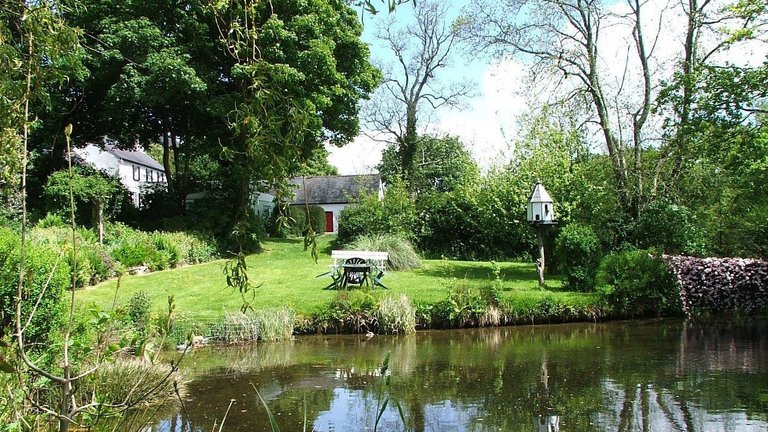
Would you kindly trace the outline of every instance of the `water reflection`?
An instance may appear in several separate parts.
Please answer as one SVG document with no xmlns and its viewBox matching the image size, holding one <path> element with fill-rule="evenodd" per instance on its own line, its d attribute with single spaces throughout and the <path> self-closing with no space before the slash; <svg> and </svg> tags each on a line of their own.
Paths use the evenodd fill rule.
<svg viewBox="0 0 768 432">
<path fill-rule="evenodd" d="M 379 423 L 379 430 L 403 431 L 403 422 L 394 402 L 400 403 L 409 431 L 521 431 L 532 432 L 589 431 L 760 431 L 768 429 L 768 344 L 765 322 L 692 324 L 675 321 L 566 325 L 418 333 L 408 337 L 378 337 L 368 340 L 355 336 L 312 336 L 282 344 L 263 344 L 253 348 L 201 350 L 188 357 L 184 366 L 192 380 L 183 410 L 154 424 L 154 431 L 210 431 L 219 423 L 233 400 L 224 427 L 224 431 L 270 431 L 267 418 L 252 386 L 258 388 L 284 431 L 302 430 L 305 422 L 317 431 L 372 431 L 380 405 L 388 396 L 391 400 Z M 391 383 L 386 387 L 378 369 L 387 352 L 391 352 Z"/>
</svg>

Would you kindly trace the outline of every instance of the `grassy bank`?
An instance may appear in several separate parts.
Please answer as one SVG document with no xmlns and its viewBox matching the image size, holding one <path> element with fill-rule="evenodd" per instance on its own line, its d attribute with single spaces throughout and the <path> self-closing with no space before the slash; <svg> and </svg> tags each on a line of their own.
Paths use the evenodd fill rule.
<svg viewBox="0 0 768 432">
<path fill-rule="evenodd" d="M 361 303 L 375 301 L 389 294 L 406 294 L 421 314 L 420 324 L 424 325 L 423 315 L 433 307 L 455 308 L 443 313 L 456 315 L 478 313 L 483 292 L 491 292 L 497 304 L 504 305 L 510 316 L 502 321 L 537 321 L 531 308 L 550 308 L 545 313 L 558 313 L 557 308 L 581 308 L 594 307 L 598 300 L 597 295 L 564 291 L 558 278 L 549 276 L 547 290 L 543 291 L 538 288 L 536 271 L 533 263 L 509 263 L 471 262 L 440 260 L 423 260 L 421 268 L 402 272 L 388 272 L 382 281 L 389 289 L 346 295 L 333 290 L 322 290 L 330 281 L 329 277 L 315 277 L 328 270 L 332 237 L 324 236 L 319 239 L 320 258 L 317 265 L 303 249 L 302 240 L 266 239 L 262 251 L 247 258 L 250 280 L 256 286 L 255 297 L 251 302 L 255 310 L 287 306 L 295 311 L 300 320 L 307 322 L 329 314 L 329 306 L 349 297 L 367 297 Z M 179 314 L 188 320 L 211 321 L 238 310 L 242 302 L 239 294 L 226 286 L 223 270 L 224 260 L 143 275 L 123 276 L 119 292 L 115 293 L 116 279 L 78 292 L 77 299 L 80 304 L 94 303 L 108 309 L 116 297 L 118 305 L 124 305 L 131 296 L 140 291 L 145 291 L 155 310 L 163 309 L 169 295 L 174 295 Z"/>
</svg>

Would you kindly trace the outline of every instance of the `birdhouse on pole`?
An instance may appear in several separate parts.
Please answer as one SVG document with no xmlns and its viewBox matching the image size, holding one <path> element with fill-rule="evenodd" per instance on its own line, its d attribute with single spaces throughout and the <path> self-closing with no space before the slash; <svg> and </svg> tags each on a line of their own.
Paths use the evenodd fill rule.
<svg viewBox="0 0 768 432">
<path fill-rule="evenodd" d="M 554 204 L 552 198 L 541 183 L 537 182 L 530 196 L 527 209 L 527 221 L 534 224 L 556 224 L 554 214 Z"/>
</svg>

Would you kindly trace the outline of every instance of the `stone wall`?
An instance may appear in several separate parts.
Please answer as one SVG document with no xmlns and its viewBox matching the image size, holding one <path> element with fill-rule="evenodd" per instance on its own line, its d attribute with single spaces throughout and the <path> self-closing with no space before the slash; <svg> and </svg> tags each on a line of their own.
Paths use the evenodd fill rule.
<svg viewBox="0 0 768 432">
<path fill-rule="evenodd" d="M 664 256 L 665 260 L 670 266 L 679 283 L 681 300 L 684 312 L 689 316 L 695 313 L 704 311 L 717 312 L 756 313 L 765 310 L 768 305 L 768 262 L 754 259 L 726 258 L 699 258 L 683 256 Z"/>
</svg>

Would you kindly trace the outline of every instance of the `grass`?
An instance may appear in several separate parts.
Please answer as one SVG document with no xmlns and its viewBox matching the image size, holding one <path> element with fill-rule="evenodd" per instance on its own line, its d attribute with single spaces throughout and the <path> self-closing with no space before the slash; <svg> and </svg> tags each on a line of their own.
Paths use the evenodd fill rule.
<svg viewBox="0 0 768 432">
<path fill-rule="evenodd" d="M 331 281 L 329 277 L 315 277 L 329 270 L 332 235 L 318 237 L 319 262 L 315 264 L 308 253 L 303 251 L 303 242 L 299 239 L 265 239 L 262 251 L 247 258 L 248 270 L 251 283 L 260 286 L 254 290 L 255 296 L 251 303 L 256 310 L 287 306 L 295 310 L 297 314 L 306 316 L 319 312 L 336 297 L 336 291 L 321 289 Z M 238 311 L 242 302 L 238 293 L 227 287 L 223 271 L 224 259 L 212 262 L 142 275 L 123 276 L 117 296 L 117 305 L 124 305 L 136 292 L 145 291 L 152 304 L 153 311 L 159 311 L 167 303 L 168 295 L 174 295 L 178 312 L 187 318 L 197 320 L 218 320 L 227 313 Z M 376 294 L 406 294 L 414 304 L 431 304 L 446 299 L 449 287 L 459 284 L 478 287 L 491 284 L 495 280 L 494 263 L 439 260 L 422 260 L 422 267 L 411 271 L 388 272 L 382 281 L 390 290 L 376 290 Z M 535 300 L 549 296 L 568 304 L 580 304 L 593 302 L 596 295 L 563 291 L 560 278 L 548 276 L 548 289 L 542 292 L 538 287 L 534 263 L 498 263 L 502 300 Z M 109 309 L 115 296 L 116 279 L 77 292 L 77 301 L 81 304 L 93 303 Z"/>
</svg>

